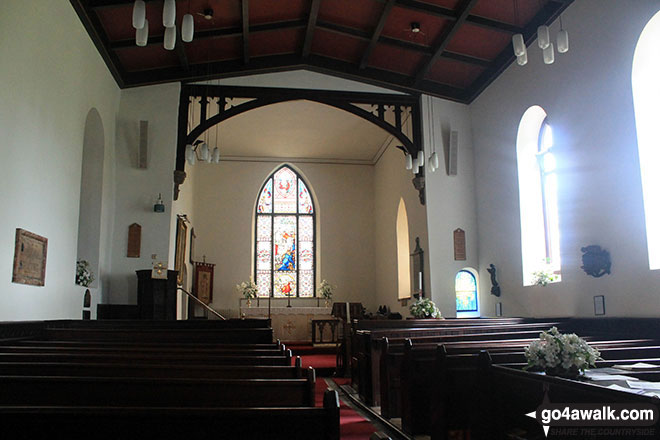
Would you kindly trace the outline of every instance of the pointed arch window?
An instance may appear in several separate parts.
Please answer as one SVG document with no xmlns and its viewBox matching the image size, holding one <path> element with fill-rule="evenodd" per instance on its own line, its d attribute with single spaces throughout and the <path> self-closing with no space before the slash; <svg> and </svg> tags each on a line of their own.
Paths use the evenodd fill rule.
<svg viewBox="0 0 660 440">
<path fill-rule="evenodd" d="M 315 261 L 316 239 L 315 234 L 316 216 L 314 202 L 307 185 L 299 174 L 290 167 L 283 165 L 270 175 L 262 187 L 257 198 L 255 233 L 255 278 L 258 289 L 258 296 L 280 298 L 315 297 Z"/>
<path fill-rule="evenodd" d="M 660 84 L 657 79 L 660 74 L 660 56 L 657 49 L 660 42 L 660 12 L 657 12 L 645 26 L 639 38 L 634 53 L 632 71 L 632 86 L 638 147 L 646 229 L 649 266 L 651 270 L 660 269 L 660 175 L 657 164 L 660 160 L 660 150 L 658 146 L 658 103 L 660 99 Z"/>
</svg>

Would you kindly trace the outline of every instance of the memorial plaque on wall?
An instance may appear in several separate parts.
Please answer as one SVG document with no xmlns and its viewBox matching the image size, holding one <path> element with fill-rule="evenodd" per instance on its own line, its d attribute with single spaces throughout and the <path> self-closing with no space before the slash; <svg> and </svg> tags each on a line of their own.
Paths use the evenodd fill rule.
<svg viewBox="0 0 660 440">
<path fill-rule="evenodd" d="M 129 226 L 128 237 L 127 253 L 127 257 L 132 258 L 140 258 L 141 240 L 141 227 L 138 223 L 134 223 Z"/>
<path fill-rule="evenodd" d="M 453 234 L 454 244 L 454 260 L 466 260 L 466 250 L 465 231 L 459 228 L 454 230 Z"/>
<path fill-rule="evenodd" d="M 45 281 L 47 246 L 48 241 L 46 238 L 22 229 L 16 228 L 15 252 L 14 257 L 12 282 L 17 283 L 39 286 L 45 286 Z"/>
</svg>

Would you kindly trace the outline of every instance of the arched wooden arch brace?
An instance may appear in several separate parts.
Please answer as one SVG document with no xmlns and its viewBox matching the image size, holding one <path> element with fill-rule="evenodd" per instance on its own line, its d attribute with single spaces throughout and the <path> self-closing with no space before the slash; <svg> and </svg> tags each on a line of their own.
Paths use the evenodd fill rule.
<svg viewBox="0 0 660 440">
<path fill-rule="evenodd" d="M 230 118 L 254 109 L 273 104 L 296 100 L 307 100 L 324 104 L 349 112 L 384 129 L 399 141 L 401 150 L 415 157 L 422 149 L 421 107 L 420 96 L 298 89 L 220 86 L 206 85 L 183 85 L 181 91 L 178 121 L 177 154 L 174 176 L 174 200 L 178 198 L 179 185 L 185 181 L 185 145 L 192 144 L 208 129 Z M 421 204 L 424 204 L 424 173 L 422 166 L 413 180 L 415 187 L 419 191 Z M 195 126 L 189 126 L 189 111 L 192 100 L 199 101 L 199 120 L 194 121 Z M 410 135 L 403 131 L 403 114 L 409 114 L 412 128 Z M 210 116 L 210 103 L 216 101 L 213 107 L 219 111 L 215 114 Z M 364 109 L 365 105 L 370 107 L 371 111 Z"/>
</svg>

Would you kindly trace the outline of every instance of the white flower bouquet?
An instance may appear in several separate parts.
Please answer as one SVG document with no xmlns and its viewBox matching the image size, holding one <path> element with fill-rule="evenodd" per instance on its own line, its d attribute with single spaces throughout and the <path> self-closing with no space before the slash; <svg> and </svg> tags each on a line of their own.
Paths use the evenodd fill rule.
<svg viewBox="0 0 660 440">
<path fill-rule="evenodd" d="M 411 304 L 410 309 L 411 315 L 416 318 L 441 318 L 441 312 L 432 301 L 428 298 L 422 298 Z"/>
<path fill-rule="evenodd" d="M 588 345 L 586 341 L 575 334 L 561 334 L 555 326 L 548 331 L 541 332 L 539 340 L 533 341 L 525 350 L 525 354 L 528 364 L 524 369 L 530 369 L 544 371 L 548 374 L 569 377 L 576 377 L 587 368 L 595 366 L 595 362 L 601 357 L 598 350 Z"/>
<path fill-rule="evenodd" d="M 247 282 L 244 282 L 236 285 L 236 290 L 242 294 L 245 299 L 249 300 L 253 299 L 257 297 L 258 289 L 257 285 L 253 281 L 251 277 Z"/>
<path fill-rule="evenodd" d="M 89 262 L 85 260 L 79 260 L 76 264 L 76 276 L 75 283 L 84 287 L 89 287 L 94 280 L 93 274 L 91 270 Z"/>
<path fill-rule="evenodd" d="M 331 300 L 331 299 L 333 295 L 334 288 L 335 287 L 330 284 L 324 279 L 319 286 L 320 287 L 316 290 L 318 295 L 326 300 Z"/>
</svg>

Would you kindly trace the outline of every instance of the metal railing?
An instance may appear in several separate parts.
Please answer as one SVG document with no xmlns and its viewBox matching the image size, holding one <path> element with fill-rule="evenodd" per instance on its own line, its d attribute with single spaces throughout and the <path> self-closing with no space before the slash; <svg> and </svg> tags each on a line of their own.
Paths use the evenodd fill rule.
<svg viewBox="0 0 660 440">
<path fill-rule="evenodd" d="M 190 298 L 192 299 L 199 304 L 222 320 L 226 320 L 226 318 L 203 302 L 191 293 L 187 291 L 181 287 L 177 287 L 177 290 L 179 290 L 186 294 Z"/>
</svg>

